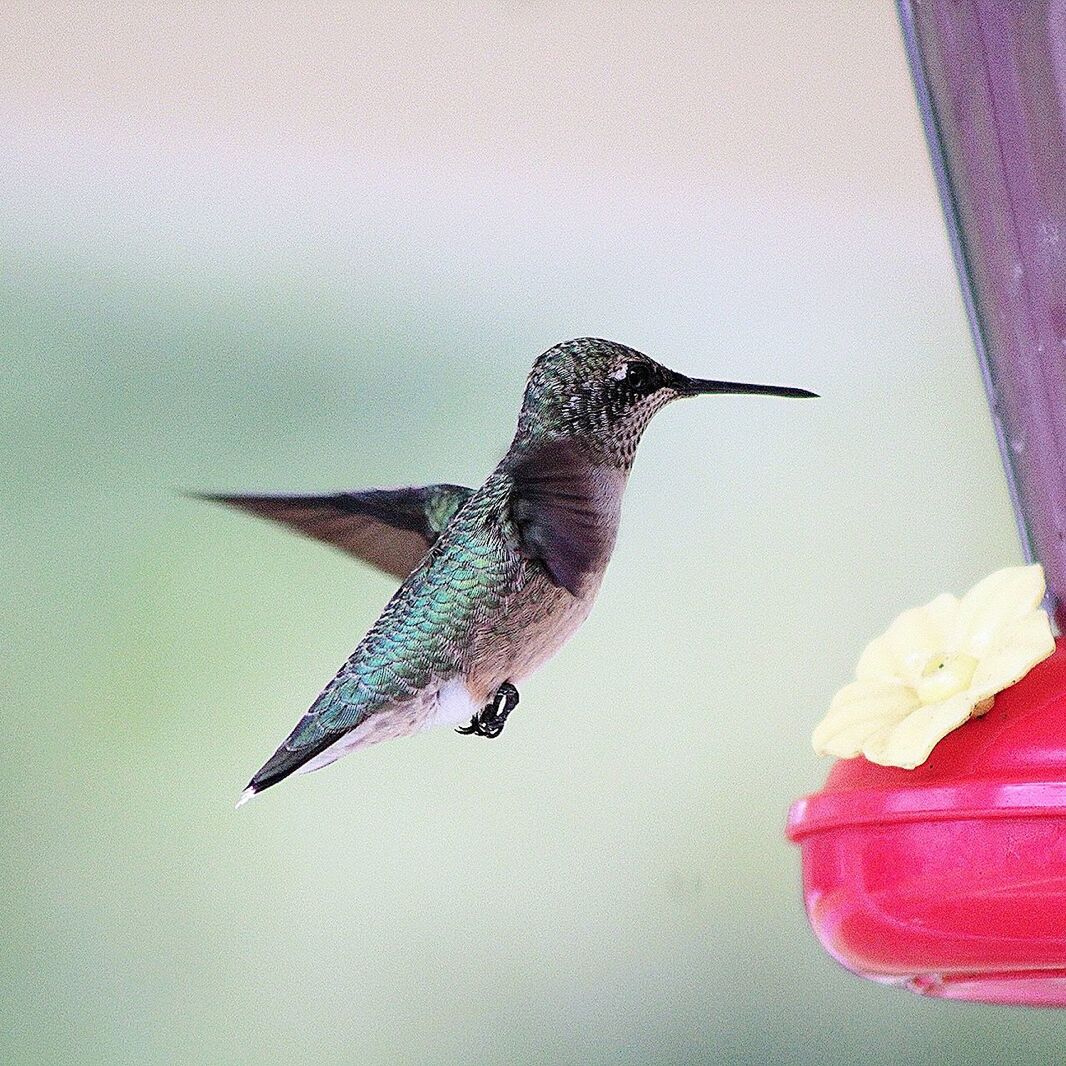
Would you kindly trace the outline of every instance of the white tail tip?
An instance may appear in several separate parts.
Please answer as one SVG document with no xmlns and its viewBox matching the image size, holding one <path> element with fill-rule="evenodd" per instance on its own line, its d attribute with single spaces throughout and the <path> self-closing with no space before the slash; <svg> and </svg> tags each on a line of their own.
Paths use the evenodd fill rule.
<svg viewBox="0 0 1066 1066">
<path fill-rule="evenodd" d="M 248 786 L 242 793 L 235 806 L 235 809 L 238 809 L 256 795 L 256 791 L 252 786 Z"/>
</svg>

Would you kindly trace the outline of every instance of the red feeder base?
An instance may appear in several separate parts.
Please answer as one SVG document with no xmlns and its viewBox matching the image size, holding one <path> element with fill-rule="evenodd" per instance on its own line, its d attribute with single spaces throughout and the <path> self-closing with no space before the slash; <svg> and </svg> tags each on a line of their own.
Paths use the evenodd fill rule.
<svg viewBox="0 0 1066 1066">
<path fill-rule="evenodd" d="M 866 978 L 942 998 L 1031 1006 L 1066 1006 L 1066 640 L 1059 638 L 1055 653 L 1016 685 L 998 695 L 988 714 L 961 727 L 939 743 L 925 764 L 911 771 L 875 765 L 860 757 L 835 763 L 823 790 L 796 802 L 790 810 L 787 833 L 802 849 L 804 896 L 810 923 L 826 950 L 847 968 Z"/>
</svg>

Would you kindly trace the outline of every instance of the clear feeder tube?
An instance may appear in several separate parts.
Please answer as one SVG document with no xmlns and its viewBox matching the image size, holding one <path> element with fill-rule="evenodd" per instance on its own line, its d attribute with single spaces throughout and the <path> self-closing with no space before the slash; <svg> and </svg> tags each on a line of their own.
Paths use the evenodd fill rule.
<svg viewBox="0 0 1066 1066">
<path fill-rule="evenodd" d="M 1066 0 L 898 0 L 902 28 L 961 285 L 1026 556 L 1042 563 L 1047 574 L 1049 607 L 1061 632 L 1066 630 Z"/>
</svg>

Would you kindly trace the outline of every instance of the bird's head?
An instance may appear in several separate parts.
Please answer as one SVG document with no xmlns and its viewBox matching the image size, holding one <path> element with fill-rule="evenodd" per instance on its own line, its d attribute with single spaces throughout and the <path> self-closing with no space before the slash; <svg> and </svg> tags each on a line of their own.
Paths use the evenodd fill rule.
<svg viewBox="0 0 1066 1066">
<path fill-rule="evenodd" d="M 538 357 L 528 378 L 517 434 L 523 439 L 565 436 L 577 438 L 608 461 L 627 467 L 631 464 L 641 435 L 654 414 L 674 399 L 714 393 L 755 394 L 790 397 L 812 397 L 817 395 L 802 389 L 690 378 L 669 369 L 645 355 L 619 343 L 593 338 L 580 338 L 556 345 Z"/>
</svg>

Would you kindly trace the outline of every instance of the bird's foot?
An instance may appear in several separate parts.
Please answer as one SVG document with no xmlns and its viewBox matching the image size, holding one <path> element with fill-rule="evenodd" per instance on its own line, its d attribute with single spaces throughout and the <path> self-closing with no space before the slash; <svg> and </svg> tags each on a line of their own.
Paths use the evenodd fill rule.
<svg viewBox="0 0 1066 1066">
<path fill-rule="evenodd" d="M 473 716 L 468 726 L 456 728 L 456 732 L 465 735 L 476 735 L 488 738 L 495 738 L 500 735 L 509 715 L 519 702 L 519 694 L 515 686 L 506 681 L 499 687 L 492 700 L 485 708 Z"/>
</svg>

